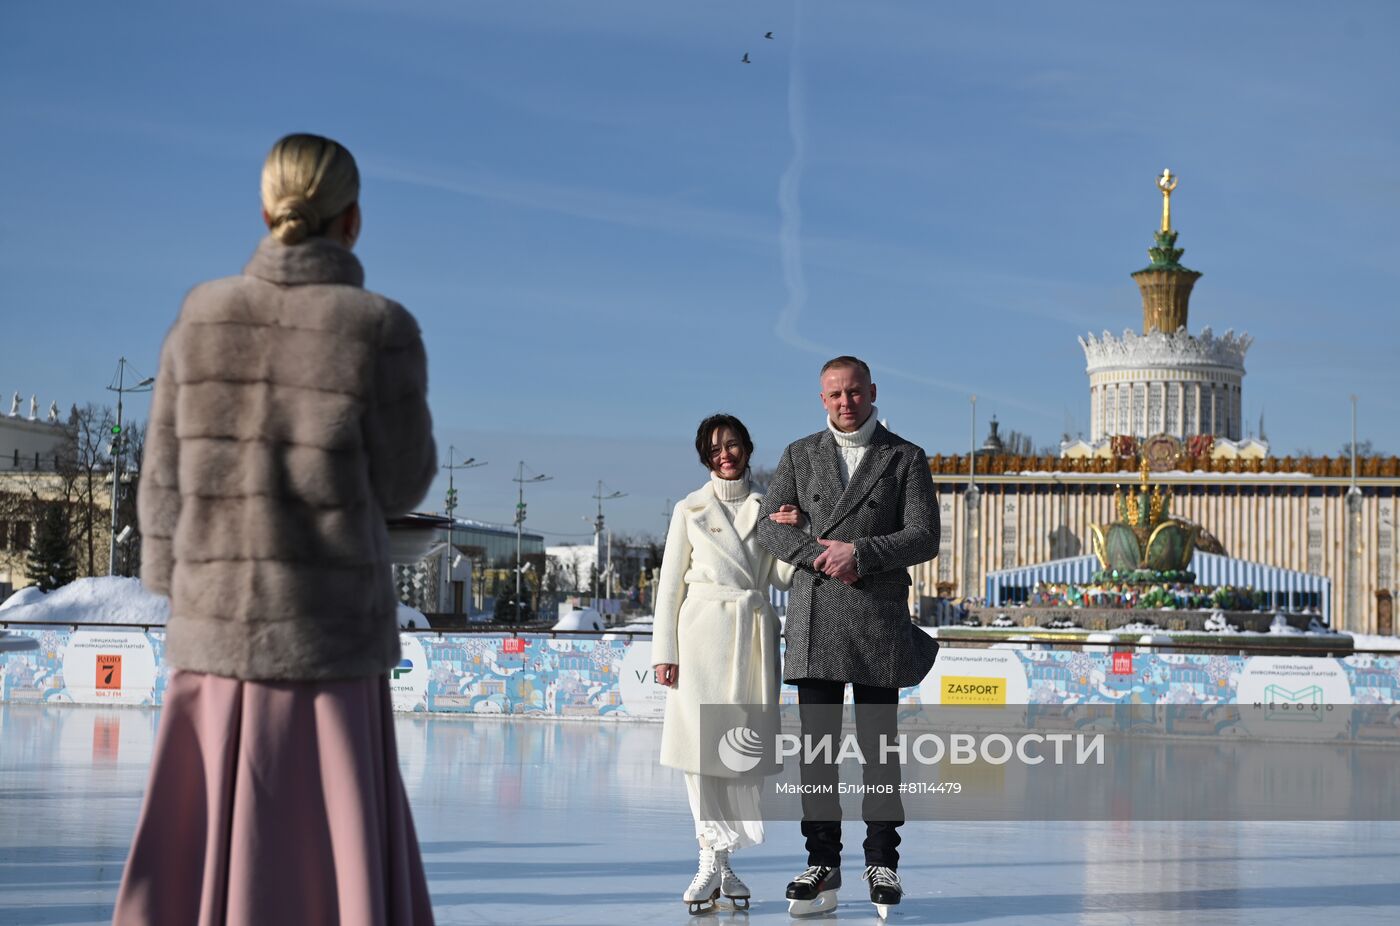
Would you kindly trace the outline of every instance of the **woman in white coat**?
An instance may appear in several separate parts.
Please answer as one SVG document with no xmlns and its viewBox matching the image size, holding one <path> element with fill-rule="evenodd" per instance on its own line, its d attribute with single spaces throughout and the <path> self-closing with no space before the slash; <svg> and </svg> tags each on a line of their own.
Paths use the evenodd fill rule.
<svg viewBox="0 0 1400 926">
<path fill-rule="evenodd" d="M 720 414 L 704 419 L 697 431 L 696 450 L 711 479 L 676 505 L 671 519 L 656 597 L 652 658 L 658 681 L 669 688 L 660 753 L 661 764 L 683 770 L 700 848 L 699 871 L 682 897 L 695 914 L 711 909 L 721 894 L 746 909 L 751 892 L 729 866 L 732 851 L 762 842 L 764 829 L 758 815 L 758 779 L 717 775 L 714 763 L 701 757 L 701 704 L 775 705 L 778 699 L 780 623 L 769 602 L 769 587 L 789 588 L 794 570 L 759 546 L 755 532 L 761 498 L 749 485 L 749 462 L 754 447 L 746 427 L 736 417 Z M 772 519 L 797 526 L 803 517 L 793 506 L 784 506 Z M 733 819 L 707 819 L 716 808 L 737 808 Z"/>
</svg>

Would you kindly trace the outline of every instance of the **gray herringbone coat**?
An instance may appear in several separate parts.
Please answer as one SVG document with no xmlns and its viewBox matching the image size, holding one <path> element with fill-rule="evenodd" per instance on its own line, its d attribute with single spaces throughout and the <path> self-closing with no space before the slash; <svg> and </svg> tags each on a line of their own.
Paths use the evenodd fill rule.
<svg viewBox="0 0 1400 926">
<path fill-rule="evenodd" d="M 353 253 L 321 237 L 286 247 L 270 237 L 263 241 L 242 275 L 204 283 L 191 290 L 163 346 L 151 410 L 137 505 L 143 537 L 141 579 L 147 589 L 171 597 L 165 658 L 177 668 L 247 680 L 308 680 L 370 677 L 387 671 L 401 659 L 385 518 L 405 514 L 421 501 L 437 470 L 428 402 L 426 360 L 417 322 L 400 304 L 363 289 L 363 269 Z"/>
<path fill-rule="evenodd" d="M 930 636 L 912 624 L 908 607 L 909 567 L 936 557 L 939 540 L 938 503 L 924 451 L 878 425 L 865 455 L 843 491 L 836 442 L 828 429 L 794 442 L 784 452 L 764 499 L 757 528 L 759 542 L 778 558 L 797 567 L 787 608 L 784 680 L 822 679 L 901 688 L 919 683 L 931 669 L 939 646 Z M 860 580 L 851 585 L 817 574 L 812 563 L 823 550 L 816 537 L 854 543 Z M 785 503 L 797 505 L 810 519 L 812 533 L 770 521 L 767 516 Z"/>
</svg>

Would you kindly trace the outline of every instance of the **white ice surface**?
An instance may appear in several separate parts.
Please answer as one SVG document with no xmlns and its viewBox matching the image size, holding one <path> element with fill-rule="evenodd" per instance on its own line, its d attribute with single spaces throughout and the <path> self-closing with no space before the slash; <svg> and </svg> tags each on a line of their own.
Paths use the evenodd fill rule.
<svg viewBox="0 0 1400 926">
<path fill-rule="evenodd" d="M 678 898 L 695 871 L 694 834 L 679 775 L 656 764 L 660 725 L 400 715 L 396 725 L 401 761 L 439 924 L 748 924 L 789 924 L 783 886 L 806 862 L 797 823 L 770 823 L 766 844 L 736 854 L 733 864 L 755 893 L 751 912 L 691 918 Z M 1257 924 L 1346 926 L 1400 921 L 1400 823 L 940 823 L 910 822 L 903 829 L 901 873 L 908 894 L 890 924 L 1081 924 L 1085 926 Z M 159 715 L 158 710 L 0 704 L 0 923 L 11 926 L 107 924 L 136 819 Z M 840 909 L 820 923 L 877 923 L 861 890 L 860 825 L 848 825 Z"/>
</svg>

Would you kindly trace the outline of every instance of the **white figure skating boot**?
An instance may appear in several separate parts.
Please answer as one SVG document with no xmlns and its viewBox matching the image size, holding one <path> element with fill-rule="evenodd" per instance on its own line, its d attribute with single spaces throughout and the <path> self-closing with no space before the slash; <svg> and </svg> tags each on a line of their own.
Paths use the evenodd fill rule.
<svg viewBox="0 0 1400 926">
<path fill-rule="evenodd" d="M 903 890 L 900 880 L 894 869 L 882 866 L 868 866 L 861 877 L 869 883 L 871 902 L 875 905 L 878 916 L 883 920 L 888 917 L 890 907 L 897 905 L 901 902 Z"/>
<path fill-rule="evenodd" d="M 714 853 L 714 861 L 720 876 L 720 891 L 723 896 L 730 901 L 735 909 L 742 910 L 749 909 L 751 893 L 747 886 L 729 866 L 729 850 L 717 849 Z"/>
<path fill-rule="evenodd" d="M 790 915 L 797 916 L 824 914 L 835 909 L 837 905 L 837 892 L 841 885 L 840 868 L 821 866 L 809 866 L 789 883 L 786 890 Z"/>
<path fill-rule="evenodd" d="M 701 848 L 699 855 L 699 865 L 696 875 L 683 895 L 683 901 L 687 904 L 692 915 L 697 915 L 709 912 L 715 908 L 715 902 L 721 894 L 721 875 L 716 863 L 716 852 L 709 848 Z"/>
</svg>

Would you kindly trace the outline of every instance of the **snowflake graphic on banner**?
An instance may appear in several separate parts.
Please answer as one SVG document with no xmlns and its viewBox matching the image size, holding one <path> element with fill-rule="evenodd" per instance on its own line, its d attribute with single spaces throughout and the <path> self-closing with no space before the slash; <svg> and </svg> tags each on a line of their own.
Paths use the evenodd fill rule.
<svg viewBox="0 0 1400 926">
<path fill-rule="evenodd" d="M 489 641 L 478 639 L 473 639 L 463 647 L 465 655 L 469 660 L 479 659 L 483 659 L 488 651 L 494 651 L 497 641 L 493 640 Z"/>
<path fill-rule="evenodd" d="M 590 655 L 590 662 L 593 668 L 598 669 L 609 669 L 615 660 L 611 644 L 598 642 L 592 647 L 592 651 Z"/>
<path fill-rule="evenodd" d="M 1222 687 L 1227 685 L 1231 674 L 1232 666 L 1230 657 L 1224 656 L 1210 656 L 1204 668 L 1207 677 L 1216 685 Z"/>
<path fill-rule="evenodd" d="M 1077 652 L 1072 655 L 1068 662 L 1066 667 L 1070 672 L 1072 676 L 1079 680 L 1081 684 L 1086 683 L 1093 672 L 1097 667 L 1097 662 L 1092 655 L 1081 652 Z"/>
</svg>

